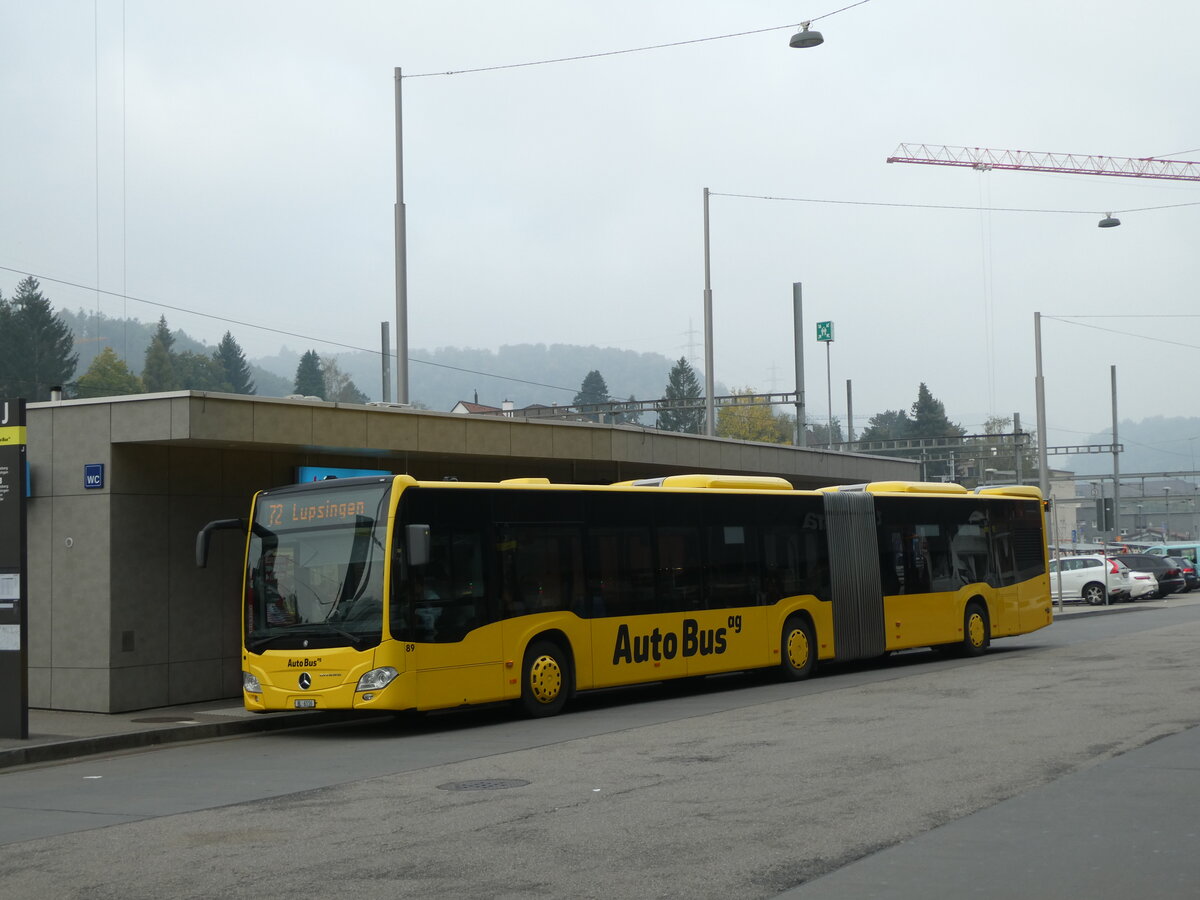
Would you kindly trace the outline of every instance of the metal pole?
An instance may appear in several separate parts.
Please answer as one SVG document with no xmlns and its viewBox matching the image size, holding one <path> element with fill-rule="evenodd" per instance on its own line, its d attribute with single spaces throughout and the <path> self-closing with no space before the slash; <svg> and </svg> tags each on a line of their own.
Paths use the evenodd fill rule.
<svg viewBox="0 0 1200 900">
<path fill-rule="evenodd" d="M 1111 384 L 1113 460 L 1113 475 L 1114 483 L 1113 512 L 1114 520 L 1113 524 L 1114 540 L 1118 540 L 1120 533 L 1120 486 L 1118 440 L 1118 411 L 1116 365 L 1110 367 Z"/>
<path fill-rule="evenodd" d="M 405 404 L 409 403 L 407 292 L 406 229 L 406 210 L 404 200 L 402 117 L 401 90 L 402 76 L 400 66 L 394 69 L 395 89 L 396 167 L 396 202 L 394 211 L 395 231 L 396 327 L 397 360 L 396 369 L 396 401 Z"/>
<path fill-rule="evenodd" d="M 832 418 L 831 368 L 830 363 L 830 347 L 831 341 L 826 341 L 827 359 L 827 390 L 828 420 L 827 447 L 832 448 L 833 441 Z"/>
<path fill-rule="evenodd" d="M 1042 363 L 1041 330 L 1040 312 L 1034 312 L 1036 372 L 1035 384 L 1039 475 L 1039 486 L 1044 499 L 1049 499 L 1049 482 L 1047 442 L 1048 438 L 1047 431 L 1045 401 L 1044 381 Z"/>
<path fill-rule="evenodd" d="M 852 446 L 854 439 L 852 407 L 853 409 L 852 394 L 852 381 L 847 378 L 846 383 L 847 409 L 847 430 L 846 439 L 848 444 L 847 448 L 848 452 L 853 450 Z"/>
<path fill-rule="evenodd" d="M 1021 431 L 1020 416 L 1020 412 L 1014 412 L 1013 419 L 1013 440 L 1014 462 L 1014 471 L 1015 483 L 1019 485 L 1023 484 L 1023 456 L 1022 452 L 1023 436 Z"/>
<path fill-rule="evenodd" d="M 704 329 L 705 351 L 705 399 L 706 435 L 715 436 L 713 348 L 712 299 L 710 263 L 709 198 L 710 192 L 706 186 L 703 192 L 704 281 Z"/>
<path fill-rule="evenodd" d="M 796 281 L 793 285 L 794 328 L 794 346 L 796 377 L 796 427 L 795 446 L 806 447 L 805 392 L 803 346 L 802 298 L 802 284 Z"/>
<path fill-rule="evenodd" d="M 385 320 L 381 325 L 381 355 L 382 377 L 382 401 L 386 403 L 390 402 L 391 394 L 391 354 L 389 330 L 389 323 Z"/>
</svg>

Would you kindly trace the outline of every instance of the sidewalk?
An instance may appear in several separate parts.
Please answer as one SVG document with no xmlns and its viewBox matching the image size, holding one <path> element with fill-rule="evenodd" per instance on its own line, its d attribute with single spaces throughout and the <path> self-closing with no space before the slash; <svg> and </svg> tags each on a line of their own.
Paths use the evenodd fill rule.
<svg viewBox="0 0 1200 900">
<path fill-rule="evenodd" d="M 364 716 L 353 711 L 252 713 L 244 710 L 239 698 L 113 714 L 29 709 L 29 739 L 0 738 L 0 770 L 16 766 L 43 763 L 164 744 L 275 730 L 326 725 Z M 1076 603 L 1053 607 L 1057 621 L 1089 616 L 1119 614 L 1167 608 L 1168 602 L 1177 606 L 1184 598 L 1176 596 L 1167 601 L 1145 601 L 1097 607 Z"/>
<path fill-rule="evenodd" d="M 28 739 L 0 737 L 0 772 L 9 767 L 44 763 L 165 744 L 292 728 L 309 727 L 344 721 L 365 715 L 351 711 L 307 712 L 262 714 L 245 711 L 240 697 L 222 700 L 113 714 L 37 709 L 28 710 Z"/>
</svg>

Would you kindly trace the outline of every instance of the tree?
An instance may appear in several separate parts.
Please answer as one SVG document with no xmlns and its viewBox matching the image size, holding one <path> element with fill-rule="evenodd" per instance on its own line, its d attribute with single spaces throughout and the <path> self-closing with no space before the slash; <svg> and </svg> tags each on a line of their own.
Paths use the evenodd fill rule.
<svg viewBox="0 0 1200 900">
<path fill-rule="evenodd" d="M 213 354 L 214 359 L 222 371 L 222 378 L 233 393 L 251 395 L 256 394 L 256 387 L 242 349 L 238 343 L 232 336 L 230 330 L 226 332 Z"/>
<path fill-rule="evenodd" d="M 641 425 L 641 411 L 636 409 L 637 400 L 635 396 L 631 395 L 626 402 L 627 405 L 619 406 L 614 409 L 614 424 L 620 424 Z"/>
<path fill-rule="evenodd" d="M 992 415 L 986 419 L 984 425 L 984 436 L 968 441 L 973 453 L 963 456 L 967 461 L 973 458 L 979 478 L 987 480 L 990 476 L 1000 482 L 1021 482 L 1038 471 L 1035 435 L 1024 431 L 1014 435 L 1012 418 Z M 966 472 L 955 472 L 956 479 L 965 476 Z"/>
<path fill-rule="evenodd" d="M 592 370 L 584 378 L 572 404 L 593 421 L 600 421 L 600 413 L 595 410 L 595 404 L 608 403 L 610 399 L 607 386 L 599 370 Z"/>
<path fill-rule="evenodd" d="M 74 339 L 68 326 L 52 309 L 51 301 L 42 294 L 38 280 L 30 275 L 20 282 L 11 300 L 0 299 L 0 396 L 20 396 L 32 401 L 49 400 L 51 386 L 66 386 L 74 374 L 78 363 L 78 354 L 74 352 Z"/>
<path fill-rule="evenodd" d="M 216 359 L 207 355 L 190 351 L 185 351 L 178 354 L 171 354 L 171 363 L 176 390 L 194 390 L 203 391 L 232 392 L 231 387 L 224 377 L 224 369 Z"/>
<path fill-rule="evenodd" d="M 857 439 L 860 441 L 880 441 L 905 439 L 912 434 L 912 422 L 903 410 L 887 410 L 872 416 L 868 421 L 868 425 Z"/>
<path fill-rule="evenodd" d="M 320 366 L 324 389 L 323 398 L 329 401 L 365 404 L 369 399 L 355 384 L 349 375 L 341 371 L 338 365 L 336 357 L 329 357 L 321 361 Z"/>
<path fill-rule="evenodd" d="M 144 389 L 140 378 L 130 372 L 128 366 L 111 347 L 106 347 L 93 361 L 84 375 L 78 379 L 76 386 L 77 395 L 83 398 L 127 395 L 141 393 Z"/>
<path fill-rule="evenodd" d="M 142 380 L 147 392 L 158 392 L 175 390 L 179 388 L 174 369 L 174 356 L 171 351 L 174 341 L 164 315 L 160 317 L 157 328 L 146 350 L 142 374 Z"/>
<path fill-rule="evenodd" d="M 716 434 L 723 437 L 768 443 L 785 443 L 791 440 L 790 418 L 776 415 L 769 405 L 751 404 L 749 397 L 757 392 L 752 388 L 734 389 L 733 404 L 720 407 L 717 411 Z"/>
<path fill-rule="evenodd" d="M 829 422 L 809 422 L 806 431 L 807 436 L 806 442 L 809 447 L 831 446 L 833 444 L 840 443 L 844 440 L 840 420 L 835 414 L 832 418 L 832 429 Z"/>
<path fill-rule="evenodd" d="M 965 434 L 965 430 L 948 419 L 942 402 L 934 398 L 924 382 L 919 385 L 917 400 L 911 406 L 912 436 L 922 438 L 961 436 Z"/>
<path fill-rule="evenodd" d="M 308 350 L 301 358 L 297 367 L 294 385 L 294 393 L 306 396 L 315 396 L 325 399 L 325 382 L 323 377 L 320 357 L 315 350 Z"/>
<path fill-rule="evenodd" d="M 685 357 L 681 357 L 670 370 L 668 381 L 664 393 L 664 398 L 672 403 L 673 408 L 665 409 L 659 413 L 659 428 L 663 430 L 683 433 L 698 434 L 704 429 L 705 411 L 701 400 L 703 392 L 695 373 Z"/>
</svg>

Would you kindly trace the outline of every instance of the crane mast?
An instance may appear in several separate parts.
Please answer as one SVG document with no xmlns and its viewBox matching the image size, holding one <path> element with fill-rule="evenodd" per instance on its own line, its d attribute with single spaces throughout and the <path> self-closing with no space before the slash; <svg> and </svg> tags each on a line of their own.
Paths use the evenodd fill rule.
<svg viewBox="0 0 1200 900">
<path fill-rule="evenodd" d="M 1107 156 L 959 147 L 952 146 L 902 143 L 886 162 L 968 167 L 983 171 L 995 169 L 1144 178 L 1185 181 L 1200 181 L 1200 162 L 1170 160 L 1154 158 L 1128 158 Z"/>
</svg>

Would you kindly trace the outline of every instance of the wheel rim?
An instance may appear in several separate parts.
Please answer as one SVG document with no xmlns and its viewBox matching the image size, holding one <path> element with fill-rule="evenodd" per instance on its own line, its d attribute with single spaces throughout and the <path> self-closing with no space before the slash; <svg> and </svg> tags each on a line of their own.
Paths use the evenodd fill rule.
<svg viewBox="0 0 1200 900">
<path fill-rule="evenodd" d="M 532 696 L 540 703 L 546 704 L 553 703 L 561 693 L 563 680 L 563 672 L 559 663 L 553 656 L 543 655 L 535 659 L 530 668 L 529 685 Z"/>
<path fill-rule="evenodd" d="M 983 616 L 977 612 L 972 612 L 968 618 L 967 627 L 968 639 L 972 646 L 978 648 L 984 645 L 986 630 Z"/>
<path fill-rule="evenodd" d="M 788 662 L 796 669 L 804 669 L 808 663 L 811 651 L 807 635 L 803 629 L 795 628 L 788 634 L 787 647 Z"/>
</svg>

